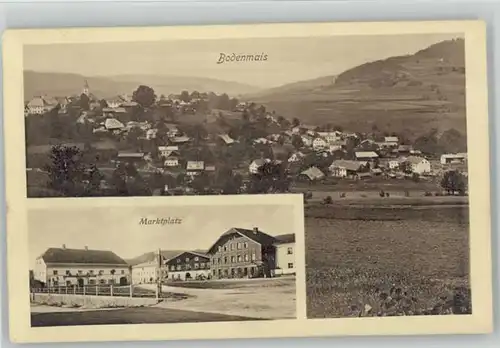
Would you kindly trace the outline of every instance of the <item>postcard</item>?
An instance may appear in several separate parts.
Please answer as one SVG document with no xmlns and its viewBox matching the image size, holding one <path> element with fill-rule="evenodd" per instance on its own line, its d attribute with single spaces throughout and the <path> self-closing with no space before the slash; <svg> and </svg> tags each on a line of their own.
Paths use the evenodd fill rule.
<svg viewBox="0 0 500 348">
<path fill-rule="evenodd" d="M 11 30 L 4 35 L 5 130 L 10 324 L 13 342 L 89 341 L 89 329 L 93 341 L 419 334 L 484 333 L 492 330 L 491 222 L 486 43 L 485 24 L 478 20 L 461 21 L 271 24 L 167 27 Z M 123 330 L 139 324 L 142 330 Z"/>
</svg>

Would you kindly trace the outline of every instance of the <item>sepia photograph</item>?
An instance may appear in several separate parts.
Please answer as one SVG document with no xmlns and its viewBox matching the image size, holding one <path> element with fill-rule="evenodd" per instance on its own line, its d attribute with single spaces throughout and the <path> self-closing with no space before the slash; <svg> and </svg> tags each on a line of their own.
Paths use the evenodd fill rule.
<svg viewBox="0 0 500 348">
<path fill-rule="evenodd" d="M 30 264 L 31 322 L 32 327 L 82 325 L 211 322 L 287 319 L 296 319 L 296 289 L 295 282 L 296 264 L 295 231 L 294 220 L 288 217 L 293 214 L 293 206 L 285 203 L 272 205 L 218 205 L 160 206 L 142 207 L 138 205 L 99 207 L 41 207 L 29 209 L 28 217 Z"/>
<path fill-rule="evenodd" d="M 10 252 L 29 246 L 31 327 L 107 324 L 228 323 L 235 334 L 216 326 L 197 335 L 187 329 L 162 335 L 151 330 L 147 334 L 129 333 L 134 339 L 220 337 L 264 337 L 420 333 L 483 331 L 491 325 L 490 183 L 485 27 L 481 21 L 277 24 L 158 28 L 13 31 L 6 41 L 11 53 L 5 55 L 9 92 L 5 97 L 12 114 L 6 126 L 6 163 L 10 163 L 7 188 L 13 198 L 11 220 L 24 225 L 26 236 L 11 236 Z M 300 209 L 287 203 L 287 197 L 300 201 Z M 374 327 L 373 317 L 386 318 L 381 326 Z M 126 209 L 115 208 L 107 201 L 131 206 Z M 98 337 L 114 337 L 111 328 Z M 189 204 L 190 214 L 178 203 Z"/>
<path fill-rule="evenodd" d="M 279 39 L 249 39 L 186 41 L 169 44 L 142 42 L 25 46 L 24 81 L 26 135 L 27 197 L 150 196 L 243 194 L 295 192 L 304 194 L 306 222 L 308 317 L 468 314 L 472 311 L 469 280 L 468 165 L 465 90 L 465 47 L 462 33 L 409 35 L 349 36 Z M 245 54 L 247 47 L 259 47 L 258 54 Z"/>
</svg>

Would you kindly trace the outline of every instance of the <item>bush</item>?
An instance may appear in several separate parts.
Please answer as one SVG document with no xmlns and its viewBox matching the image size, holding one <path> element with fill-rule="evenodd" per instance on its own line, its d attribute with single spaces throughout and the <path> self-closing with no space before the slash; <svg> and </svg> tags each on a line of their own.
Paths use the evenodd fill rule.
<svg viewBox="0 0 500 348">
<path fill-rule="evenodd" d="M 331 196 L 327 196 L 323 201 L 324 204 L 332 204 L 333 202 L 333 200 Z"/>
<path fill-rule="evenodd" d="M 440 192 L 435 192 L 434 196 L 442 196 L 442 193 Z"/>
<path fill-rule="evenodd" d="M 390 194 L 388 192 L 384 195 L 386 195 L 386 197 L 390 197 Z"/>
<path fill-rule="evenodd" d="M 340 198 L 345 198 L 346 197 L 346 193 L 340 193 Z"/>
<path fill-rule="evenodd" d="M 380 197 L 383 197 L 381 198 L 385 197 L 385 193 L 382 189 L 379 193 Z"/>
<path fill-rule="evenodd" d="M 425 192 L 424 196 L 428 196 L 426 197 L 431 196 L 432 196 L 432 193 L 430 192 Z"/>
</svg>

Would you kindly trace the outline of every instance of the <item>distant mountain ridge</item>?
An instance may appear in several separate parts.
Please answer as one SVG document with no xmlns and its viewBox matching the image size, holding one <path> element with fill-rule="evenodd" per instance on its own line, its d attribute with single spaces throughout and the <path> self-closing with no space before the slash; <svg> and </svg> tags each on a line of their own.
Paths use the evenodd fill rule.
<svg viewBox="0 0 500 348">
<path fill-rule="evenodd" d="M 254 93 L 260 89 L 258 87 L 236 82 L 208 78 L 176 76 L 136 75 L 102 76 L 84 76 L 79 74 L 67 73 L 38 72 L 27 70 L 24 73 L 24 97 L 25 101 L 29 100 L 35 96 L 45 95 L 53 97 L 60 97 L 74 95 L 78 95 L 82 93 L 84 81 L 87 80 L 90 88 L 90 91 L 99 98 L 110 98 L 124 94 L 131 94 L 140 85 L 147 85 L 153 88 L 158 96 L 162 94 L 167 95 L 172 93 L 179 94 L 182 90 L 205 92 L 213 92 L 219 94 L 225 93 L 231 96 L 238 96 L 242 94 Z"/>
<path fill-rule="evenodd" d="M 247 95 L 244 99 L 265 105 L 268 110 L 275 110 L 278 114 L 290 119 L 296 117 L 304 124 L 319 125 L 327 123 L 362 132 L 370 132 L 374 126 L 388 132 L 397 132 L 416 133 L 434 128 L 441 130 L 453 128 L 466 133 L 465 102 L 465 44 L 463 39 L 453 39 L 434 44 L 413 54 L 374 61 L 351 68 L 336 76 L 330 76 L 297 82 Z"/>
</svg>

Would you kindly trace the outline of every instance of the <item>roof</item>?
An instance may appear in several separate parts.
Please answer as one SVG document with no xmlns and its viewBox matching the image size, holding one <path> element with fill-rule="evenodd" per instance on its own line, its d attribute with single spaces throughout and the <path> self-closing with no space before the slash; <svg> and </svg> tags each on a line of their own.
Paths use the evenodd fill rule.
<svg viewBox="0 0 500 348">
<path fill-rule="evenodd" d="M 418 164 L 422 162 L 425 158 L 417 156 L 408 156 L 405 161 L 410 163 L 413 164 Z"/>
<path fill-rule="evenodd" d="M 302 172 L 301 175 L 305 175 L 305 176 L 309 177 L 310 180 L 314 180 L 323 178 L 325 176 L 323 172 L 316 167 L 310 167 L 310 168 Z"/>
<path fill-rule="evenodd" d="M 208 254 L 212 253 L 214 248 L 222 238 L 226 236 L 231 234 L 236 233 L 247 238 L 252 240 L 262 245 L 272 245 L 276 242 L 276 238 L 259 230 L 256 231 L 248 229 L 238 228 L 233 227 L 221 235 L 211 247 L 207 251 Z"/>
<path fill-rule="evenodd" d="M 210 260 L 210 256 L 207 254 L 196 251 L 184 251 L 172 257 L 166 261 L 166 264 L 170 264 L 173 263 L 172 261 L 180 257 L 185 254 L 189 254 L 207 259 L 208 260 Z"/>
<path fill-rule="evenodd" d="M 112 118 L 108 118 L 105 122 L 105 127 L 108 129 L 119 129 L 124 128 L 124 126 L 121 122 L 116 119 Z"/>
<path fill-rule="evenodd" d="M 293 234 L 287 234 L 279 235 L 274 237 L 277 241 L 274 243 L 276 244 L 295 243 L 295 234 L 291 233 Z"/>
<path fill-rule="evenodd" d="M 119 152 L 118 155 L 118 157 L 133 157 L 140 158 L 144 157 L 144 153 L 140 152 Z"/>
<path fill-rule="evenodd" d="M 91 264 L 99 264 L 122 265 L 127 265 L 127 263 L 113 252 L 106 250 L 95 250 L 77 249 L 55 248 L 48 248 L 41 256 L 45 263 L 62 263 Z"/>
<path fill-rule="evenodd" d="M 236 141 L 229 136 L 230 135 L 225 134 L 221 134 L 217 136 L 219 137 L 227 144 L 231 144 L 235 142 Z"/>
<path fill-rule="evenodd" d="M 339 168 L 344 168 L 347 170 L 352 171 L 356 171 L 362 166 L 366 165 L 366 162 L 362 161 L 342 160 L 336 160 L 334 161 L 333 161 L 330 167 Z"/>
<path fill-rule="evenodd" d="M 202 161 L 187 161 L 186 168 L 188 170 L 202 170 L 204 167 L 204 162 Z"/>
<path fill-rule="evenodd" d="M 375 158 L 379 157 L 377 153 L 373 151 L 357 151 L 356 153 L 355 151 L 355 156 L 359 158 Z"/>
<path fill-rule="evenodd" d="M 268 160 L 270 159 L 257 159 L 255 160 L 250 164 L 254 164 L 258 166 L 261 166 L 270 161 Z"/>
<path fill-rule="evenodd" d="M 397 142 L 399 141 L 398 137 L 392 136 L 387 136 L 389 137 L 384 137 L 384 141 L 387 142 Z"/>
<path fill-rule="evenodd" d="M 171 142 L 177 143 L 186 142 L 190 140 L 190 138 L 186 136 L 179 136 L 181 137 L 177 137 L 171 138 Z"/>
<path fill-rule="evenodd" d="M 413 145 L 399 145 L 398 149 L 396 150 L 401 151 L 411 151 L 413 147 L 411 146 Z"/>
<path fill-rule="evenodd" d="M 455 154 L 445 154 L 441 155 L 441 158 L 466 158 L 467 156 L 467 154 L 463 153 L 459 153 Z"/>
<path fill-rule="evenodd" d="M 160 151 L 178 151 L 179 149 L 179 147 L 177 146 L 159 146 L 158 149 Z"/>
<path fill-rule="evenodd" d="M 39 97 L 35 97 L 29 101 L 27 105 L 29 107 L 43 107 L 57 104 L 57 101 L 52 99 L 52 98 Z"/>
</svg>

